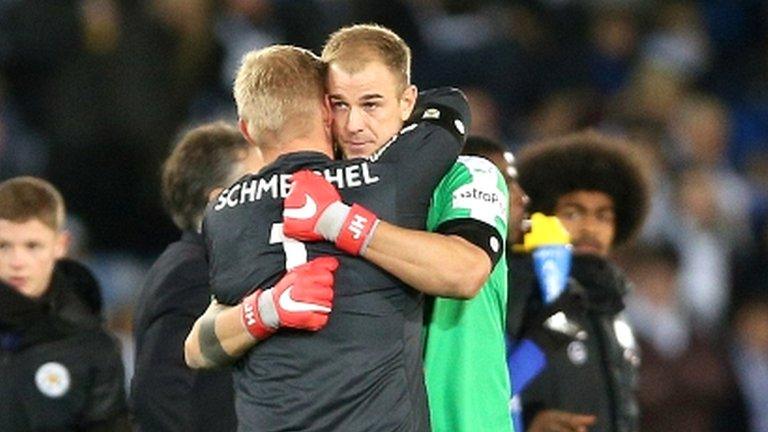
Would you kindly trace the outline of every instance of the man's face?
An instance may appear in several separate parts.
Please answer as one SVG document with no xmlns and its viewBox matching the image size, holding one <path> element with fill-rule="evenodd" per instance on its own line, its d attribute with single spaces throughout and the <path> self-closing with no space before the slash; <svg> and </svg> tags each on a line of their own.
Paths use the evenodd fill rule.
<svg viewBox="0 0 768 432">
<path fill-rule="evenodd" d="M 560 220 L 571 236 L 574 251 L 578 254 L 589 254 L 608 257 L 615 234 L 616 215 L 612 198 L 603 192 L 593 191 L 574 191 L 559 198 L 556 205 L 555 214 Z"/>
<path fill-rule="evenodd" d="M 400 93 L 396 76 L 383 63 L 375 61 L 367 64 L 363 69 L 353 73 L 349 73 L 333 62 L 329 67 L 327 91 L 333 115 L 333 135 L 347 158 L 368 157 L 383 145 L 402 128 L 404 122 L 410 115 L 416 99 L 416 90 L 414 86 L 410 86 Z"/>
<path fill-rule="evenodd" d="M 67 234 L 55 231 L 37 219 L 19 223 L 0 218 L 0 279 L 14 288 L 22 294 L 31 298 L 39 298 L 47 291 L 56 261 L 65 255 L 67 243 Z"/>
</svg>

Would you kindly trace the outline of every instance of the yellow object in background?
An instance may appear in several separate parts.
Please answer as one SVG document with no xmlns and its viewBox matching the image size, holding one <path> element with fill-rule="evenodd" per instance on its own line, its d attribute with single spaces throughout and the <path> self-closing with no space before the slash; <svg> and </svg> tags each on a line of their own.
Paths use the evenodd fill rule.
<svg viewBox="0 0 768 432">
<path fill-rule="evenodd" d="M 572 255 L 572 247 L 570 243 L 570 235 L 557 217 L 553 216 L 546 216 L 541 213 L 534 213 L 530 219 L 531 227 L 530 232 L 524 235 L 524 249 L 532 255 L 534 270 L 538 280 L 543 303 L 548 305 L 558 299 L 566 288 L 571 267 Z"/>
<path fill-rule="evenodd" d="M 524 247 L 525 251 L 530 252 L 539 246 L 548 245 L 561 245 L 570 244 L 570 235 L 556 216 L 547 216 L 542 213 L 536 212 L 531 217 L 531 227 L 530 232 L 524 235 Z"/>
</svg>

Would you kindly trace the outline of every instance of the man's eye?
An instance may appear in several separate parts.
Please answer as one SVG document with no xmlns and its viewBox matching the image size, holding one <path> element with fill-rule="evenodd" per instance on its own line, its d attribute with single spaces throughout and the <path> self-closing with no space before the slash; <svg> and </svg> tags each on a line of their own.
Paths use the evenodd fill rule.
<svg viewBox="0 0 768 432">
<path fill-rule="evenodd" d="M 576 210 L 563 210 L 558 216 L 563 218 L 565 219 L 572 220 L 577 219 L 580 215 L 578 211 Z"/>
<path fill-rule="evenodd" d="M 368 103 L 364 103 L 363 106 L 365 110 L 371 110 L 376 108 L 380 105 L 378 103 L 374 102 L 366 102 Z"/>
<path fill-rule="evenodd" d="M 337 101 L 331 101 L 331 108 L 336 111 L 344 109 L 346 109 L 347 105 L 343 102 Z"/>
<path fill-rule="evenodd" d="M 602 222 L 611 223 L 615 220 L 615 216 L 613 212 L 602 212 L 598 214 L 598 220 Z"/>
</svg>

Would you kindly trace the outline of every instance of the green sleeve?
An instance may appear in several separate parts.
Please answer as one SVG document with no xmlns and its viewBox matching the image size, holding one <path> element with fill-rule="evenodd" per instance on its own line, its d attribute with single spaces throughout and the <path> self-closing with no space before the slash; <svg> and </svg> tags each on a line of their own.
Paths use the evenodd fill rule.
<svg viewBox="0 0 768 432">
<path fill-rule="evenodd" d="M 506 240 L 509 198 L 506 183 L 502 175 L 492 163 L 482 158 L 470 156 L 460 156 L 456 163 L 443 178 L 433 193 L 431 206 L 428 214 L 427 229 L 433 231 L 443 223 L 452 220 L 462 218 L 469 218 L 484 222 L 496 228 Z"/>
<path fill-rule="evenodd" d="M 425 331 L 425 372 L 432 427 L 435 432 L 447 431 L 458 432 L 483 430 L 508 432 L 513 430 L 509 409 L 510 389 L 506 360 L 505 331 L 507 291 L 507 264 L 504 256 L 493 269 L 489 279 L 473 299 L 463 300 L 436 298 Z M 476 219 L 494 226 L 505 240 L 508 214 L 508 192 L 502 174 L 488 160 L 472 157 L 460 157 L 435 190 L 428 218 L 428 229 L 434 230 L 446 221 L 462 218 Z"/>
</svg>

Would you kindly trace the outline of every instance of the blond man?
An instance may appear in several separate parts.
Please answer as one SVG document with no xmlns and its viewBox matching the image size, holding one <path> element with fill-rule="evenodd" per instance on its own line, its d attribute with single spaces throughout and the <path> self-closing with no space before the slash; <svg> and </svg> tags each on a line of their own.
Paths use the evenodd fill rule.
<svg viewBox="0 0 768 432">
<path fill-rule="evenodd" d="M 507 231 L 508 189 L 503 175 L 485 158 L 461 156 L 433 192 L 426 228 L 435 233 L 423 233 L 416 249 L 400 242 L 397 257 L 411 269 L 407 279 L 413 286 L 440 297 L 430 299 L 425 330 L 424 362 L 432 431 L 463 432 L 480 430 L 507 431 L 512 429 L 508 405 L 510 386 L 506 362 L 505 330 L 507 293 L 506 261 L 501 259 Z M 378 25 L 356 25 L 340 29 L 331 36 L 321 55 L 329 66 L 327 91 L 334 113 L 334 135 L 344 155 L 349 158 L 369 156 L 383 146 L 402 127 L 412 108 L 416 91 L 410 80 L 410 51 L 401 38 L 389 30 Z M 464 297 L 451 294 L 439 288 L 472 289 L 476 296 L 468 300 L 444 297 Z M 389 262 L 369 252 L 366 258 L 390 271 Z M 416 116 L 431 115 L 422 105 L 428 93 L 420 95 Z M 444 122 L 452 121 L 444 107 L 439 115 Z"/>
</svg>

